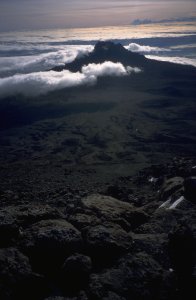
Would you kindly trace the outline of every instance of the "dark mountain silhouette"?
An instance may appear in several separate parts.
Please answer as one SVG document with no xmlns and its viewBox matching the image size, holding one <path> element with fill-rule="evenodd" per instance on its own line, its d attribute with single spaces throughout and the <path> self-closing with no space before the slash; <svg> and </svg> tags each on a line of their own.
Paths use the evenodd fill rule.
<svg viewBox="0 0 196 300">
<path fill-rule="evenodd" d="M 94 63 L 96 64 L 105 62 L 106 61 L 111 61 L 116 63 L 119 62 L 126 66 L 139 67 L 143 69 L 149 74 L 155 73 L 155 76 L 162 75 L 171 77 L 175 76 L 179 77 L 184 76 L 192 77 L 196 74 L 196 70 L 194 67 L 186 65 L 181 65 L 168 62 L 158 61 L 147 59 L 144 55 L 137 53 L 132 52 L 124 48 L 120 43 L 116 43 L 109 41 L 99 41 L 95 46 L 94 50 L 89 54 L 85 55 L 81 57 L 77 57 L 74 61 L 63 66 L 57 66 L 51 70 L 60 71 L 66 69 L 72 72 L 76 72 L 81 71 L 82 67 L 89 64 Z"/>
<path fill-rule="evenodd" d="M 77 58 L 72 62 L 65 65 L 67 66 L 59 66 L 54 68 L 54 70 L 59 71 L 60 71 L 66 68 L 67 69 L 73 72 L 80 71 L 83 65 L 86 65 L 92 63 L 102 63 L 106 61 L 119 62 L 120 62 L 124 65 L 138 66 L 142 66 L 147 63 L 148 60 L 142 55 L 140 54 L 131 52 L 127 50 L 120 44 L 116 44 L 112 42 L 108 41 L 105 42 L 101 41 L 96 44 L 94 49 L 93 52 L 88 55 L 86 55 L 82 57 Z"/>
</svg>

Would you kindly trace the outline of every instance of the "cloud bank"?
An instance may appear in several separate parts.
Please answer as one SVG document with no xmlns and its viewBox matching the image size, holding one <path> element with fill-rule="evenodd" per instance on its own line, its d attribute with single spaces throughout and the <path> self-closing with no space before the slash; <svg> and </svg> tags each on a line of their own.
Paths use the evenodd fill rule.
<svg viewBox="0 0 196 300">
<path fill-rule="evenodd" d="M 144 56 L 149 59 L 151 59 L 161 61 L 165 61 L 178 64 L 186 65 L 190 65 L 196 67 L 196 59 L 194 59 L 183 57 L 175 57 L 161 56 L 149 55 Z"/>
<path fill-rule="evenodd" d="M 90 64 L 82 67 L 82 72 L 73 73 L 67 70 L 64 70 L 60 72 L 53 71 L 43 72 L 36 72 L 28 74 L 18 74 L 5 78 L 0 78 L 0 98 L 14 95 L 21 94 L 28 97 L 36 96 L 41 94 L 45 94 L 52 91 L 70 87 L 78 86 L 86 84 L 87 85 L 95 84 L 99 76 L 127 76 L 132 73 L 137 73 L 142 71 L 138 68 L 134 68 L 130 67 L 125 68 L 121 63 L 115 63 L 108 61 L 101 64 Z"/>
<path fill-rule="evenodd" d="M 10 96 L 12 95 L 21 94 L 25 96 L 36 96 L 40 94 L 44 94 L 54 90 L 62 89 L 63 88 L 77 86 L 82 84 L 91 83 L 95 83 L 95 77 L 87 77 L 83 74 L 78 72 L 76 73 L 72 73 L 66 70 L 60 72 L 51 71 L 47 72 L 37 72 L 29 74 L 24 74 L 16 75 L 6 78 L 0 79 L 0 97 Z"/>
<path fill-rule="evenodd" d="M 170 49 L 161 48 L 157 47 L 153 47 L 149 46 L 141 45 L 135 43 L 131 43 L 127 46 L 125 46 L 126 49 L 133 52 L 140 53 L 149 53 L 154 52 L 152 53 L 165 52 L 170 51 Z"/>
<path fill-rule="evenodd" d="M 45 53 L 38 55 L 21 56 L 9 57 L 0 57 L 0 76 L 4 77 L 8 75 L 12 75 L 18 72 L 23 73 L 28 73 L 42 71 L 52 68 L 55 66 L 63 65 L 72 61 L 77 57 L 80 57 L 88 54 L 92 51 L 94 47 L 90 45 L 84 46 L 83 45 L 79 46 L 72 46 L 70 45 L 61 50 Z"/>
<path fill-rule="evenodd" d="M 196 17 L 194 16 L 192 17 L 187 17 L 175 18 L 163 19 L 159 20 L 147 19 L 136 19 L 130 24 L 134 25 L 138 25 L 153 24 L 161 24 L 168 23 L 185 22 L 196 22 Z"/>
</svg>

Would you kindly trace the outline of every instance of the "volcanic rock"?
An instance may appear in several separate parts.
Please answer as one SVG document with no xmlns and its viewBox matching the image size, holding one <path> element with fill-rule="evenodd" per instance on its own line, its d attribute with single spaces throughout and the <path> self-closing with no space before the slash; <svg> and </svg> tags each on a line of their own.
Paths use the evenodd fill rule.
<svg viewBox="0 0 196 300">
<path fill-rule="evenodd" d="M 66 221 L 62 219 L 57 220 L 46 220 L 36 223 L 26 230 L 22 244 L 23 249 L 29 256 L 34 267 L 42 272 L 47 271 L 53 272 L 55 268 L 56 270 L 61 265 L 63 260 L 69 255 L 76 251 L 80 250 L 82 247 L 82 240 L 81 233 L 72 225 Z"/>
<path fill-rule="evenodd" d="M 93 261 L 97 264 L 101 264 L 99 265 L 106 264 L 112 261 L 119 255 L 127 251 L 131 248 L 132 244 L 132 239 L 131 235 L 121 228 L 119 225 L 110 223 L 110 224 L 99 225 L 91 227 L 87 230 L 85 238 L 86 242 L 87 248 L 93 258 Z"/>
<path fill-rule="evenodd" d="M 140 209 L 137 209 L 129 203 L 120 201 L 114 198 L 109 196 L 105 196 L 97 194 L 95 194 L 82 199 L 81 204 L 83 209 L 90 212 L 98 218 L 99 218 L 103 221 L 117 223 L 126 230 L 128 225 L 132 229 L 139 226 L 144 223 L 148 221 L 148 215 Z"/>
<path fill-rule="evenodd" d="M 46 288 L 45 284 L 41 276 L 37 275 L 38 274 L 33 273 L 28 258 L 15 248 L 5 248 L 0 250 L 0 298 L 3 299 L 40 299 L 39 297 L 45 292 Z"/>
<path fill-rule="evenodd" d="M 62 268 L 62 279 L 61 277 L 63 287 L 65 288 L 67 292 L 71 293 L 75 293 L 76 291 L 86 287 L 85 286 L 87 285 L 92 266 L 91 258 L 87 256 L 80 254 L 75 254 L 67 258 Z"/>
<path fill-rule="evenodd" d="M 91 275 L 89 288 L 92 299 L 100 300 L 108 296 L 109 292 L 119 293 L 126 299 L 159 299 L 154 296 L 158 295 L 161 279 L 161 268 L 158 263 L 149 256 L 143 253 L 139 253 L 135 256 L 128 256 L 120 260 L 118 266 L 107 270 L 102 273 L 98 274 L 93 274 Z"/>
<path fill-rule="evenodd" d="M 185 198 L 195 204 L 196 202 L 196 177 L 188 177 L 190 178 L 186 178 L 184 182 L 184 186 L 185 192 L 184 191 L 185 197 Z"/>
</svg>

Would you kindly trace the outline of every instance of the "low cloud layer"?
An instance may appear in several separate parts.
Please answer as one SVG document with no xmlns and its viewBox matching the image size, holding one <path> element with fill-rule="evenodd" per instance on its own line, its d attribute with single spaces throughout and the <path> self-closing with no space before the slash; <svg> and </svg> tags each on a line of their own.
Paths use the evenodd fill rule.
<svg viewBox="0 0 196 300">
<path fill-rule="evenodd" d="M 13 75 L 16 73 L 28 73 L 42 71 L 52 68 L 55 66 L 63 65 L 72 61 L 77 57 L 88 54 L 92 51 L 94 47 L 90 45 L 82 46 L 84 45 L 78 46 L 72 46 L 70 45 L 60 50 L 47 53 L 43 53 L 39 55 L 20 56 L 10 57 L 0 57 L 0 77 L 4 77 L 8 75 Z"/>
<path fill-rule="evenodd" d="M 196 67 L 196 59 L 194 59 L 183 57 L 175 57 L 161 56 L 149 55 L 144 56 L 149 59 L 151 59 L 161 61 L 165 61 L 178 64 L 186 65 L 190 65 Z"/>
<path fill-rule="evenodd" d="M 0 96 L 2 97 L 20 94 L 22 94 L 25 96 L 36 96 L 40 94 L 44 94 L 51 91 L 68 87 L 76 86 L 87 83 L 94 83 L 95 79 L 94 77 L 87 77 L 83 74 L 78 72 L 76 73 L 72 73 L 66 70 L 60 72 L 51 71 L 47 72 L 37 72 L 29 74 L 24 74 L 16 75 L 6 78 L 0 79 Z"/>
<path fill-rule="evenodd" d="M 130 24 L 134 25 L 138 25 L 153 24 L 157 24 L 172 23 L 181 22 L 185 22 L 189 23 L 189 22 L 193 23 L 191 22 L 196 22 L 196 17 L 194 16 L 192 17 L 184 17 L 176 18 L 162 19 L 158 20 L 148 19 L 136 19 Z"/>
<path fill-rule="evenodd" d="M 28 74 L 20 74 L 0 79 L 0 98 L 14 95 L 21 94 L 25 96 L 36 96 L 40 94 L 45 94 L 52 91 L 61 89 L 71 87 L 87 84 L 95 84 L 98 76 L 127 76 L 132 73 L 137 73 L 141 71 L 139 68 L 135 68 L 129 67 L 125 68 L 121 63 L 115 63 L 108 61 L 101 64 L 90 64 L 82 68 L 82 72 L 73 73 L 67 70 L 64 70 L 60 72 L 51 71 L 45 72 L 36 72 Z"/>
<path fill-rule="evenodd" d="M 131 43 L 127 46 L 125 46 L 126 49 L 133 52 L 140 53 L 152 53 L 167 52 L 171 50 L 163 48 L 157 47 L 153 47 L 149 46 L 141 45 L 135 43 Z"/>
</svg>

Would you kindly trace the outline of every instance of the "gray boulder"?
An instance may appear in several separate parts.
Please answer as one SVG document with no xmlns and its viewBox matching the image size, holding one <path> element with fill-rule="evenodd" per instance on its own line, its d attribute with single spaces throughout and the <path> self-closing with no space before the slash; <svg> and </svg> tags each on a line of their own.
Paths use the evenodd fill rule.
<svg viewBox="0 0 196 300">
<path fill-rule="evenodd" d="M 140 209 L 135 208 L 134 206 L 126 202 L 123 202 L 109 196 L 105 196 L 96 194 L 83 198 L 81 201 L 82 209 L 90 212 L 98 218 L 103 221 L 117 223 L 126 230 L 135 228 L 144 223 L 148 221 L 148 215 Z"/>
</svg>

